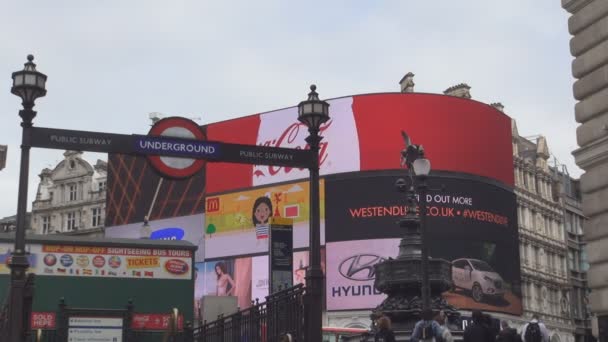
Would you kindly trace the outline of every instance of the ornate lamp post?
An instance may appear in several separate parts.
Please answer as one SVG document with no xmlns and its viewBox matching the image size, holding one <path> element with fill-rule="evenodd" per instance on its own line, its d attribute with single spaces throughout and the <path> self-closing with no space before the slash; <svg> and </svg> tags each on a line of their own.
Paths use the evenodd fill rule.
<svg viewBox="0 0 608 342">
<path fill-rule="evenodd" d="M 399 244 L 399 253 L 396 259 L 391 258 L 374 266 L 376 275 L 374 285 L 380 291 L 388 295 L 386 299 L 376 308 L 372 318 L 376 317 L 378 313 L 385 314 L 391 318 L 395 330 L 402 331 L 411 331 L 420 317 L 421 310 L 430 309 L 435 311 L 442 310 L 448 315 L 449 322 L 454 323 L 459 315 L 456 309 L 452 307 L 440 296 L 452 286 L 451 263 L 443 259 L 429 258 L 428 249 L 426 218 L 427 203 L 426 198 L 428 189 L 427 182 L 427 177 L 431 169 L 430 161 L 424 157 L 424 150 L 422 146 L 412 144 L 408 136 L 403 132 L 406 147 L 401 153 L 402 165 L 407 167 L 407 177 L 398 179 L 396 185 L 399 191 L 406 194 L 407 214 L 399 220 L 399 225 L 407 231 Z"/>
<path fill-rule="evenodd" d="M 36 66 L 33 62 L 33 55 L 27 55 L 28 62 L 24 64 L 25 68 L 12 74 L 13 84 L 11 92 L 21 98 L 23 109 L 19 111 L 22 121 L 21 125 L 23 129 L 22 133 L 21 156 L 16 229 L 14 246 L 9 265 L 11 272 L 11 283 L 9 305 L 9 341 L 14 342 L 25 340 L 26 330 L 29 330 L 29 322 L 28 311 L 25 306 L 26 288 L 27 281 L 26 274 L 29 265 L 25 249 L 25 223 L 27 203 L 30 145 L 30 129 L 37 112 L 32 109 L 35 104 L 35 100 L 46 95 L 45 87 L 47 76 L 37 71 Z"/>
<path fill-rule="evenodd" d="M 324 275 L 321 268 L 320 239 L 320 209 L 319 186 L 319 146 L 322 138 L 319 134 L 321 125 L 329 120 L 329 104 L 325 101 L 321 101 L 318 96 L 315 85 L 311 85 L 307 100 L 301 102 L 298 106 L 298 120 L 308 127 L 310 135 L 306 138 L 313 156 L 312 164 L 309 169 L 310 175 L 310 215 L 309 248 L 310 265 L 306 274 L 306 288 L 308 299 L 306 303 L 306 341 L 322 341 L 322 291 Z"/>
</svg>

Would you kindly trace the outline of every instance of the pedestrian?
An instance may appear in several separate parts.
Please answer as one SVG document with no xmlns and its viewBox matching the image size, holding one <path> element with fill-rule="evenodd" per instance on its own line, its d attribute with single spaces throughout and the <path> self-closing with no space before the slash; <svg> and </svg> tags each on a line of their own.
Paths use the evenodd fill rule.
<svg viewBox="0 0 608 342">
<path fill-rule="evenodd" d="M 474 310 L 472 314 L 472 322 L 465 330 L 463 340 L 465 342 L 492 342 L 496 341 L 492 338 L 492 334 L 487 325 L 485 321 L 486 321 L 482 312 L 478 310 Z"/>
<path fill-rule="evenodd" d="M 494 326 L 492 316 L 489 314 L 483 314 L 484 324 L 484 325 L 488 331 L 491 336 L 490 337 L 491 341 L 495 341 L 500 331 L 500 325 L 496 326 L 497 327 Z"/>
<path fill-rule="evenodd" d="M 510 327 L 507 321 L 503 320 L 502 322 L 501 320 L 501 327 L 502 329 L 498 335 L 496 341 L 499 342 L 522 342 L 521 336 L 518 334 L 516 329 Z"/>
<path fill-rule="evenodd" d="M 523 326 L 521 335 L 524 342 L 549 342 L 549 336 L 548 331 L 546 327 L 543 323 L 539 321 L 539 318 L 537 314 L 533 314 L 531 321 Z"/>
<path fill-rule="evenodd" d="M 440 325 L 433 319 L 434 317 L 432 310 L 428 309 L 424 309 L 421 314 L 421 320 L 417 322 L 414 328 L 411 338 L 411 342 L 426 341 L 433 341 L 433 339 L 437 340 L 441 339 L 442 329 Z"/>
<path fill-rule="evenodd" d="M 438 311 L 440 312 L 436 315 L 434 320 L 440 325 L 441 331 L 441 341 L 444 342 L 453 342 L 454 340 L 452 335 L 446 323 L 446 316 L 444 312 L 442 311 Z"/>
<path fill-rule="evenodd" d="M 391 329 L 391 322 L 389 317 L 385 316 L 380 316 L 376 322 L 377 330 L 374 336 L 374 342 L 396 342 L 396 340 L 393 332 Z"/>
</svg>

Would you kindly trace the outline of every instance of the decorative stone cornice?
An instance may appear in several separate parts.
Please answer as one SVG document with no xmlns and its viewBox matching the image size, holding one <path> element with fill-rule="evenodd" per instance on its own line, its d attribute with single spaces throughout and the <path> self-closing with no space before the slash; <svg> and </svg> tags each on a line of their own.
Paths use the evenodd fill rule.
<svg viewBox="0 0 608 342">
<path fill-rule="evenodd" d="M 469 86 L 465 83 L 461 83 L 454 86 L 447 88 L 444 92 L 445 95 L 453 96 L 458 97 L 470 99 L 471 98 L 470 91 L 471 87 Z"/>
<path fill-rule="evenodd" d="M 503 104 L 499 102 L 494 102 L 496 103 L 491 103 L 490 105 L 499 111 L 504 113 L 504 106 Z M 513 120 L 512 123 L 512 132 L 518 133 L 517 132 L 517 128 Z"/>
<path fill-rule="evenodd" d="M 415 76 L 412 72 L 408 72 L 399 82 L 401 88 L 401 92 L 404 93 L 409 93 L 414 92 L 414 88 L 415 84 L 413 80 L 414 75 Z"/>
</svg>

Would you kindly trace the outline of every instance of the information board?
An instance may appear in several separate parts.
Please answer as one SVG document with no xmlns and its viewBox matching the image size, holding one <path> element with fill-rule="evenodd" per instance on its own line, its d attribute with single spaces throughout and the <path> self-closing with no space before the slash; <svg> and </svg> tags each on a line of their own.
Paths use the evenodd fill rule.
<svg viewBox="0 0 608 342">
<path fill-rule="evenodd" d="M 87 317 L 77 316 L 75 317 L 70 317 L 68 323 L 68 342 L 123 342 L 123 319 L 115 317 Z"/>
</svg>

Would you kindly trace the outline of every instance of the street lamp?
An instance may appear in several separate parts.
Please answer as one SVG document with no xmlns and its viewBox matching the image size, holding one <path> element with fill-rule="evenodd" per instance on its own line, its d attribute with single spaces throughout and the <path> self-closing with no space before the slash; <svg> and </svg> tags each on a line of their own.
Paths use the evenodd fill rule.
<svg viewBox="0 0 608 342">
<path fill-rule="evenodd" d="M 416 177 L 416 190 L 419 196 L 420 219 L 421 253 L 422 282 L 421 287 L 423 310 L 431 309 L 430 301 L 431 293 L 430 294 L 429 271 L 429 266 L 428 247 L 426 239 L 427 234 L 425 225 L 426 221 L 427 201 L 427 189 L 426 178 L 431 170 L 431 164 L 429 160 L 424 157 L 424 151 L 421 145 L 414 145 L 417 151 L 415 160 L 413 161 L 412 166 L 413 171 Z"/>
<path fill-rule="evenodd" d="M 319 155 L 320 141 L 324 138 L 319 135 L 321 125 L 329 120 L 329 103 L 320 100 L 316 91 L 316 86 L 311 84 L 307 100 L 299 103 L 298 108 L 298 120 L 308 127 L 309 135 L 305 140 L 309 144 L 312 157 L 311 165 L 309 169 L 310 175 L 310 200 L 309 257 L 309 267 L 306 273 L 306 291 L 308 297 L 306 311 L 306 341 L 322 341 L 322 296 L 324 275 L 321 268 L 320 237 L 320 208 L 319 185 Z"/>
<path fill-rule="evenodd" d="M 23 109 L 19 111 L 22 121 L 22 134 L 21 155 L 16 228 L 14 248 L 9 265 L 11 272 L 11 283 L 9 305 L 9 342 L 24 341 L 29 332 L 29 310 L 25 307 L 26 287 L 27 283 L 26 272 L 29 266 L 25 249 L 25 223 L 27 203 L 30 145 L 30 129 L 36 113 L 33 109 L 36 99 L 46 95 L 45 87 L 47 76 L 37 71 L 36 66 L 33 62 L 33 55 L 27 55 L 28 62 L 23 65 L 25 69 L 12 73 L 13 85 L 10 92 L 21 98 Z"/>
</svg>

